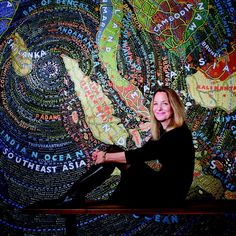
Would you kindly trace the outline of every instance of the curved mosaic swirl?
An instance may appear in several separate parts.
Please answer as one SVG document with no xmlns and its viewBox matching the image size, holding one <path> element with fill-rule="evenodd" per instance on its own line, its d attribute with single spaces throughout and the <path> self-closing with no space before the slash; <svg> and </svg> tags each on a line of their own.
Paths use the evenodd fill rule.
<svg viewBox="0 0 236 236">
<path fill-rule="evenodd" d="M 0 207 L 3 217 L 0 221 L 6 231 L 10 228 L 15 232 L 42 233 L 63 235 L 63 218 L 53 218 L 54 226 L 48 226 L 45 219 L 36 220 L 40 227 L 35 229 L 35 219 L 28 219 L 28 228 L 22 226 L 28 217 L 7 210 L 13 208 L 21 208 L 29 203 L 41 199 L 49 199 L 59 197 L 92 165 L 91 154 L 96 148 L 105 149 L 112 143 L 127 150 L 141 146 L 150 137 L 149 108 L 153 93 L 158 86 L 167 85 L 175 89 L 181 97 L 187 110 L 187 119 L 193 135 L 196 152 L 195 178 L 190 197 L 199 197 L 210 196 L 215 199 L 236 199 L 234 146 L 235 140 L 235 64 L 235 23 L 233 1 L 191 1 L 187 3 L 179 1 L 145 1 L 141 0 L 127 1 L 66 1 L 56 0 L 26 1 L 0 1 L 0 8 L 0 143 L 0 192 L 1 203 Z M 149 233 L 156 229 L 169 231 L 165 226 L 156 223 L 171 224 L 176 218 L 128 216 L 124 217 L 102 215 L 97 217 L 81 216 L 79 228 L 81 233 L 92 234 L 101 223 L 108 226 L 102 233 L 106 233 L 111 230 L 110 222 L 116 222 L 121 233 L 126 222 L 130 222 L 126 231 L 128 235 Z M 113 191 L 119 180 L 119 176 L 116 171 L 113 176 L 86 197 L 96 199 L 106 199 Z M 187 233 L 188 223 L 183 220 L 183 227 L 174 232 Z M 190 222 L 196 222 L 193 217 Z"/>
</svg>

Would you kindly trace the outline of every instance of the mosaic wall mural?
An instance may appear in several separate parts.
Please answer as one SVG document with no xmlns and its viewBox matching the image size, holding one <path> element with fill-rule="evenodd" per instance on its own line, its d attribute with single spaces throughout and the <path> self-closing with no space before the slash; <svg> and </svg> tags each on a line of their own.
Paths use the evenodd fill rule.
<svg viewBox="0 0 236 236">
<path fill-rule="evenodd" d="M 1 0 L 0 5 L 0 188 L 0 228 L 3 233 L 14 235 L 64 235 L 64 219 L 56 216 L 29 216 L 20 214 L 14 211 L 38 200 L 56 198 L 60 196 L 93 164 L 91 154 L 96 148 L 104 149 L 112 143 L 126 150 L 139 147 L 145 143 L 150 136 L 149 109 L 151 98 L 156 88 L 162 85 L 167 85 L 176 90 L 183 100 L 187 113 L 187 119 L 193 135 L 196 154 L 196 162 L 193 184 L 188 199 L 217 199 L 236 200 L 236 147 L 235 143 L 236 135 L 236 79 L 235 2 L 228 0 L 175 1 L 171 0 L 100 0 L 83 1 L 69 0 L 32 0 L 10 1 Z M 165 216 L 141 217 L 133 215 L 121 216 L 102 215 L 97 217 L 87 216 L 79 216 L 78 231 L 83 235 L 93 235 L 95 229 L 102 235 L 149 235 L 157 233 L 181 235 L 210 230 L 213 232 L 218 221 L 228 226 L 221 230 L 226 235 L 234 230 L 235 215 L 225 215 L 223 219 L 217 216 L 210 218 L 203 216 Z M 87 195 L 88 199 L 107 199 L 114 190 L 119 180 L 119 173 L 115 172 L 104 184 Z M 204 227 L 200 226 L 199 220 L 205 222 Z"/>
</svg>

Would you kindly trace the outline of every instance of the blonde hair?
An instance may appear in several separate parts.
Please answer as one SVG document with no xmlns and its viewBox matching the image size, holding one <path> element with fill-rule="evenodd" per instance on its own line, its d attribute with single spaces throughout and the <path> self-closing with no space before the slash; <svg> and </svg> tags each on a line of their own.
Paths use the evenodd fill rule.
<svg viewBox="0 0 236 236">
<path fill-rule="evenodd" d="M 174 128 L 182 126 L 185 121 L 185 108 L 180 98 L 174 90 L 168 87 L 162 87 L 157 89 L 153 96 L 150 108 L 151 120 L 151 129 L 152 139 L 154 140 L 158 140 L 160 137 L 160 124 L 155 117 L 153 110 L 154 99 L 155 95 L 159 92 L 163 92 L 166 93 L 167 96 L 170 104 L 173 111 L 173 117 L 171 121 L 166 130 L 167 131 L 168 131 Z"/>
</svg>

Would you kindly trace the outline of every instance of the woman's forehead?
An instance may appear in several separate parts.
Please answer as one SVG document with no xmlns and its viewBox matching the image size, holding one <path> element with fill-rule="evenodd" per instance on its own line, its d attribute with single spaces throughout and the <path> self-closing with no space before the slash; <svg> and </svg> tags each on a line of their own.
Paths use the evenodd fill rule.
<svg viewBox="0 0 236 236">
<path fill-rule="evenodd" d="M 159 100 L 168 100 L 168 97 L 166 93 L 164 92 L 157 92 L 154 97 L 154 101 Z"/>
</svg>

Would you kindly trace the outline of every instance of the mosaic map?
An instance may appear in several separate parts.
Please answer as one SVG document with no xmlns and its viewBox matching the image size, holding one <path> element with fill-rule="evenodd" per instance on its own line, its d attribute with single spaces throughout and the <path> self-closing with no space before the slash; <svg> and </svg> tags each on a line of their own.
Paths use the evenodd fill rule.
<svg viewBox="0 0 236 236">
<path fill-rule="evenodd" d="M 192 131 L 196 155 L 194 180 L 188 199 L 215 199 L 236 200 L 236 112 L 236 79 L 235 2 L 228 0 L 191 0 L 187 2 L 178 0 L 100 0 L 81 1 L 71 0 L 1 0 L 0 5 L 0 173 L 0 228 L 4 235 L 18 235 L 22 233 L 29 235 L 63 235 L 64 229 L 63 217 L 32 217 L 15 213 L 13 209 L 20 209 L 29 204 L 38 200 L 56 198 L 65 193 L 76 180 L 93 164 L 91 154 L 96 148 L 104 150 L 110 145 L 116 145 L 126 150 L 141 147 L 150 137 L 150 116 L 149 109 L 152 96 L 157 88 L 163 85 L 173 88 L 180 96 L 185 105 L 188 125 Z M 189 231 L 200 232 L 198 220 L 205 222 L 202 232 L 212 230 L 209 225 L 218 220 L 201 216 L 178 216 L 168 217 L 157 215 L 152 217 L 101 215 L 96 217 L 90 216 L 80 216 L 78 230 L 83 235 L 93 235 L 94 230 L 103 224 L 104 228 L 99 230 L 100 235 L 130 235 L 149 235 L 161 232 L 170 235 L 193 235 Z M 90 199 L 107 199 L 114 190 L 119 180 L 119 172 L 114 172 L 111 178 L 86 196 Z M 223 217 L 228 226 L 224 228 L 225 235 L 232 232 L 235 215 Z M 111 226 L 116 221 L 116 230 Z"/>
</svg>

